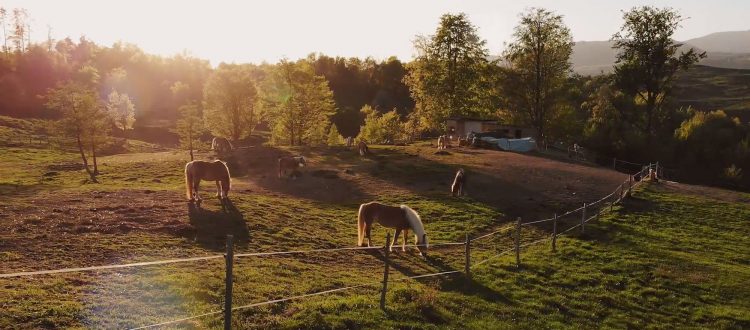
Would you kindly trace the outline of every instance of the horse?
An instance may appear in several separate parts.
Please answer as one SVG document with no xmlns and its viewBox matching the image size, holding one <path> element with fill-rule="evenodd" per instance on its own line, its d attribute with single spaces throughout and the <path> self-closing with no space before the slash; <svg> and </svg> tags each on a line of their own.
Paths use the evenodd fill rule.
<svg viewBox="0 0 750 330">
<path fill-rule="evenodd" d="M 233 146 L 229 140 L 225 138 L 221 137 L 214 137 L 212 141 L 211 150 L 213 150 L 218 154 L 223 154 L 232 150 L 233 150 Z"/>
<path fill-rule="evenodd" d="M 279 157 L 278 162 L 278 177 L 280 178 L 285 175 L 288 170 L 293 170 L 298 167 L 302 167 L 306 166 L 306 162 L 303 156 L 297 156 L 295 157 Z"/>
<path fill-rule="evenodd" d="M 446 136 L 442 135 L 438 137 L 437 145 L 437 149 L 439 150 L 446 149 L 446 146 L 445 137 Z"/>
<path fill-rule="evenodd" d="M 376 202 L 370 202 L 360 205 L 358 213 L 358 246 L 365 246 L 365 238 L 368 240 L 366 246 L 371 246 L 371 231 L 373 223 L 376 221 L 385 227 L 394 228 L 395 232 L 394 238 L 389 247 L 391 251 L 399 236 L 402 231 L 404 232 L 403 239 L 402 251 L 405 251 L 405 246 L 407 242 L 408 230 L 410 229 L 414 231 L 416 244 L 420 255 L 426 256 L 428 246 L 426 233 L 420 217 L 417 212 L 405 205 L 395 206 L 391 206 Z"/>
<path fill-rule="evenodd" d="M 198 193 L 200 182 L 201 180 L 216 181 L 217 195 L 222 201 L 228 200 L 228 193 L 230 189 L 231 181 L 229 171 L 225 163 L 218 160 L 212 162 L 206 161 L 196 160 L 187 163 L 185 167 L 186 191 L 187 198 L 192 202 L 200 203 L 201 199 Z"/>
<path fill-rule="evenodd" d="M 465 172 L 463 168 L 460 168 L 456 173 L 453 184 L 452 183 L 451 190 L 451 195 L 455 197 L 459 197 L 465 194 L 464 190 L 464 186 L 466 181 L 466 177 Z"/>
<path fill-rule="evenodd" d="M 371 154 L 367 145 L 364 141 L 359 141 L 358 146 L 358 148 L 360 156 L 370 155 Z"/>
</svg>

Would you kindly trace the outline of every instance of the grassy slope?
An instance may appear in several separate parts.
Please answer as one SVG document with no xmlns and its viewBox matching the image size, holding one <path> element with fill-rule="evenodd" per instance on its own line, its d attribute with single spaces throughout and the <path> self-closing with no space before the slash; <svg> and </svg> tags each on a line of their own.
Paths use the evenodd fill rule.
<svg viewBox="0 0 750 330">
<path fill-rule="evenodd" d="M 352 297 L 296 303 L 289 307 L 303 311 L 280 324 L 284 327 L 348 328 L 361 326 L 389 328 L 393 327 L 508 328 L 610 327 L 619 328 L 747 328 L 750 324 L 750 269 L 747 257 L 750 253 L 750 232 L 747 227 L 750 211 L 749 205 L 720 202 L 705 198 L 661 191 L 657 185 L 639 192 L 621 208 L 588 226 L 586 234 L 559 239 L 557 253 L 551 253 L 547 244 L 534 246 L 522 252 L 522 269 L 515 269 L 511 255 L 475 270 L 474 283 L 467 285 L 459 279 L 436 282 L 397 284 L 389 291 L 388 313 L 384 314 L 376 309 L 376 292 Z"/>
<path fill-rule="evenodd" d="M 597 326 L 629 327 L 702 326 L 714 328 L 747 327 L 750 291 L 745 285 L 750 279 L 746 256 L 750 254 L 748 224 L 750 206 L 721 202 L 704 198 L 660 191 L 656 186 L 637 193 L 634 200 L 587 228 L 587 235 L 559 239 L 559 253 L 553 255 L 545 245 L 531 246 L 522 255 L 524 266 L 519 270 L 512 266 L 512 255 L 475 269 L 474 282 L 468 285 L 459 277 L 392 283 L 388 298 L 388 313 L 377 310 L 378 294 L 374 288 L 251 309 L 235 314 L 236 327 L 335 328 L 447 327 L 451 328 Z M 44 276 L 26 280 L 4 280 L 0 292 L 0 327 L 128 327 L 217 309 L 222 299 L 223 279 L 221 260 L 201 263 L 97 273 Z M 377 254 L 346 252 L 324 256 L 242 259 L 236 264 L 235 304 L 241 304 L 377 280 L 383 275 Z M 287 245 L 306 247 L 349 245 L 349 236 L 336 232 L 337 223 L 347 224 L 353 215 L 350 206 L 278 198 L 273 196 L 237 196 L 234 203 L 247 214 L 262 216 L 268 205 L 287 217 L 321 225 L 303 229 L 254 226 L 249 250 L 279 250 L 287 236 L 302 240 Z M 495 212 L 483 205 L 468 206 L 440 196 L 391 196 L 418 205 L 427 213 L 450 213 L 457 220 L 432 223 L 435 233 L 454 233 L 434 240 L 458 240 L 462 228 L 451 228 L 457 223 L 467 224 L 475 230 L 486 225 L 472 220 L 491 216 Z M 433 252 L 429 264 L 411 253 L 395 253 L 393 277 L 462 268 L 461 248 Z M 126 246 L 134 256 L 168 255 L 172 249 L 188 255 L 207 252 L 189 241 L 139 232 L 128 238 L 142 241 L 141 247 Z M 117 249 L 119 238 L 100 235 L 93 237 L 71 237 L 71 246 L 86 246 L 86 250 Z M 508 233 L 488 242 L 477 244 L 473 258 L 477 261 L 496 251 L 511 247 Z M 192 325 L 198 327 L 220 327 L 220 317 L 210 317 Z M 534 228 L 523 236 L 528 240 L 540 237 L 543 228 Z M 179 178 L 168 178 L 168 185 L 179 185 Z M 16 261 L 13 255 L 3 254 L 4 261 Z M 378 229 L 374 235 L 381 238 L 384 232 Z M 209 200 L 208 208 L 219 207 Z"/>
<path fill-rule="evenodd" d="M 716 68 L 704 66 L 696 66 L 678 77 L 676 85 L 675 95 L 679 103 L 684 106 L 690 106 L 702 111 L 724 110 L 732 114 L 736 114 L 750 111 L 750 70 Z"/>
<path fill-rule="evenodd" d="M 237 328 L 418 328 L 590 327 L 602 324 L 617 327 L 667 326 L 748 327 L 749 291 L 743 284 L 750 281 L 746 256 L 750 254 L 748 223 L 750 208 L 745 204 L 733 204 L 651 188 L 641 192 L 624 208 L 587 227 L 587 235 L 560 239 L 556 256 L 545 245 L 531 246 L 523 254 L 524 268 L 515 269 L 511 255 L 475 269 L 474 282 L 467 284 L 460 276 L 391 283 L 387 313 L 377 308 L 379 294 L 376 287 L 246 310 L 234 315 Z M 221 303 L 223 294 L 222 260 L 94 273 L 77 273 L 19 279 L 0 280 L 0 328 L 126 328 L 216 310 Z M 157 232 L 135 231 L 126 234 L 90 233 L 49 235 L 32 232 L 0 233 L 0 245 L 20 242 L 14 236 L 29 240 L 34 254 L 11 253 L 8 245 L 0 249 L 0 272 L 150 260 L 158 258 L 221 253 L 221 244 Z M 46 149 L 0 148 L 1 179 L 12 182 L 12 192 L 55 192 L 62 195 L 107 191 L 157 190 L 157 194 L 181 189 L 182 179 L 178 170 L 185 155 L 169 152 L 102 157 L 104 185 L 81 184 L 81 171 L 62 172 L 47 178 L 44 163 L 76 161 L 76 155 Z M 335 204 L 305 199 L 251 193 L 234 195 L 232 199 L 247 223 L 248 237 L 238 245 L 238 251 L 264 251 L 352 245 L 351 219 L 355 218 L 356 204 Z M 379 253 L 344 252 L 327 255 L 239 259 L 235 267 L 235 305 L 377 280 L 383 275 Z M 475 235 L 499 224 L 490 222 L 503 212 L 473 199 L 454 200 L 444 194 L 406 190 L 378 198 L 387 202 L 405 202 L 418 208 L 429 222 L 433 242 L 460 240 L 465 232 Z M 428 263 L 412 253 L 394 253 L 392 278 L 463 268 L 462 247 L 431 252 Z M 477 261 L 512 246 L 509 233 L 474 245 L 472 258 Z M 408 178 L 427 169 L 415 162 L 413 167 L 388 165 L 378 170 L 381 175 Z M 541 237 L 550 228 L 524 227 L 525 242 Z M 210 317 L 184 326 L 219 328 L 220 317 Z M 34 209 L 34 200 L 4 197 L 14 204 Z M 28 221 L 26 227 L 44 226 L 44 213 Z M 214 213 L 220 208 L 214 200 L 206 200 L 206 209 Z M 373 234 L 380 242 L 385 232 L 377 226 Z M 31 266 L 26 263 L 29 256 L 37 258 Z M 23 164 L 31 164 L 29 169 L 17 170 Z M 0 216 L 5 222 L 16 220 Z M 304 223 L 302 227 L 287 224 Z"/>
</svg>

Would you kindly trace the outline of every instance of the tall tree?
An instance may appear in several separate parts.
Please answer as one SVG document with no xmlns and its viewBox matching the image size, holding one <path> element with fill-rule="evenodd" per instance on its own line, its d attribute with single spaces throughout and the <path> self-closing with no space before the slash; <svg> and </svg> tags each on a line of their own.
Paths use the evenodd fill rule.
<svg viewBox="0 0 750 330">
<path fill-rule="evenodd" d="M 316 144 L 325 143 L 327 130 L 330 124 L 330 118 L 336 111 L 332 92 L 325 77 L 316 74 L 309 60 L 300 60 L 296 62 L 282 60 L 276 67 L 267 87 L 268 97 L 266 101 L 272 126 L 272 138 L 275 143 L 284 143 L 288 141 L 290 145 Z"/>
<path fill-rule="evenodd" d="M 204 88 L 204 116 L 207 127 L 214 135 L 228 138 L 235 142 L 251 134 L 261 118 L 260 109 L 258 105 L 258 91 L 249 65 L 226 64 L 222 63 L 209 78 Z"/>
<path fill-rule="evenodd" d="M 673 35 L 683 19 L 678 12 L 670 8 L 657 8 L 649 6 L 644 6 L 631 9 L 623 15 L 624 22 L 619 32 L 613 35 L 614 47 L 618 49 L 615 67 L 615 85 L 622 91 L 635 99 L 638 105 L 630 112 L 623 112 L 623 118 L 639 129 L 649 138 L 654 136 L 659 125 L 674 115 L 675 107 L 664 107 L 669 98 L 676 73 L 680 70 L 685 70 L 706 56 L 705 52 L 699 53 L 693 49 L 677 54 L 681 44 L 674 41 Z"/>
<path fill-rule="evenodd" d="M 555 112 L 562 108 L 560 101 L 564 93 L 565 85 L 568 76 L 571 71 L 570 59 L 573 43 L 570 31 L 563 21 L 562 16 L 541 8 L 532 8 L 521 15 L 520 23 L 515 29 L 512 42 L 507 46 L 504 57 L 510 65 L 506 72 L 503 91 L 506 99 L 506 105 L 517 120 L 526 125 L 530 125 L 536 129 L 540 143 L 546 138 L 547 127 L 556 116 Z"/>
<path fill-rule="evenodd" d="M 461 13 L 456 15 L 446 14 L 441 17 L 439 25 L 434 35 L 428 37 L 418 36 L 414 43 L 419 56 L 408 66 L 409 72 L 403 81 L 409 86 L 412 96 L 416 102 L 416 108 L 427 128 L 437 128 L 442 126 L 447 118 L 454 116 L 487 116 L 491 109 L 484 108 L 481 99 L 486 95 L 482 83 L 481 74 L 487 64 L 488 51 L 485 46 L 486 42 L 477 35 L 476 29 L 469 21 L 465 14 Z"/>
<path fill-rule="evenodd" d="M 204 129 L 203 119 L 200 115 L 198 104 L 196 102 L 190 101 L 180 107 L 179 112 L 180 110 L 181 117 L 177 122 L 176 127 L 173 131 L 179 135 L 180 139 L 180 146 L 189 150 L 190 157 L 191 161 L 194 160 L 194 156 L 193 151 L 198 141 L 199 136 Z"/>
<path fill-rule="evenodd" d="M 51 109 L 60 112 L 62 116 L 57 126 L 61 133 L 73 138 L 76 142 L 84 167 L 93 182 L 98 182 L 96 178 L 98 171 L 96 164 L 96 147 L 101 138 L 105 133 L 106 116 L 103 111 L 101 103 L 95 91 L 79 83 L 73 82 L 68 82 L 48 91 L 46 98 L 46 106 Z M 95 167 L 90 169 L 86 152 L 90 148 Z"/>
</svg>

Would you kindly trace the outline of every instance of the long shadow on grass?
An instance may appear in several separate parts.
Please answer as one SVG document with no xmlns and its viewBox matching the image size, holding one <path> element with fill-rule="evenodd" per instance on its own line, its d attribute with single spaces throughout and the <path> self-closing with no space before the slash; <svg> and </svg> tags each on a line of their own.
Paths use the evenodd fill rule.
<svg viewBox="0 0 750 330">
<path fill-rule="evenodd" d="M 371 196 L 367 192 L 363 191 L 352 181 L 346 179 L 352 174 L 348 174 L 339 166 L 332 166 L 324 162 L 318 163 L 310 160 L 312 152 L 306 149 L 291 151 L 265 146 L 256 146 L 236 150 L 228 160 L 228 164 L 231 174 L 236 177 L 244 176 L 262 188 L 269 191 L 298 198 L 330 203 L 343 203 L 363 200 Z M 295 175 L 278 178 L 278 158 L 289 156 L 302 156 L 306 158 L 307 166 L 293 171 Z M 320 150 L 325 157 L 327 153 L 352 152 L 348 150 L 331 149 L 333 150 Z"/>
<path fill-rule="evenodd" d="M 353 163 L 352 169 L 356 173 L 367 173 L 379 179 L 419 195 L 430 193 L 450 195 L 450 188 L 457 169 L 462 166 L 466 171 L 466 184 L 465 189 L 470 199 L 501 209 L 511 220 L 520 215 L 526 222 L 543 217 L 550 217 L 556 212 L 579 206 L 581 202 L 597 199 L 603 194 L 595 191 L 583 190 L 578 193 L 566 190 L 568 185 L 575 181 L 570 179 L 571 174 L 580 175 L 577 171 L 562 167 L 540 175 L 540 171 L 546 171 L 533 166 L 523 167 L 513 163 L 509 169 L 503 169 L 504 163 L 486 164 L 490 168 L 478 168 L 464 164 L 449 164 L 425 157 L 424 153 L 434 153 L 433 149 L 410 149 L 379 148 L 373 149 L 374 157 L 364 158 L 352 158 L 348 153 L 335 153 L 330 155 L 329 163 Z M 467 157 L 483 153 L 462 149 L 454 149 L 447 152 L 455 154 L 463 154 Z M 447 155 L 440 156 L 455 162 L 462 159 Z M 496 167 L 498 171 L 492 169 Z"/>
<path fill-rule="evenodd" d="M 195 229 L 192 238 L 199 244 L 205 248 L 215 250 L 223 250 L 226 243 L 227 235 L 233 235 L 233 242 L 239 245 L 243 245 L 247 243 L 249 238 L 249 232 L 244 217 L 231 201 L 228 200 L 222 203 L 222 209 L 215 211 L 196 206 L 194 203 L 188 203 L 188 213 L 190 222 Z"/>
<path fill-rule="evenodd" d="M 409 252 L 393 251 L 389 260 L 391 279 L 395 280 L 403 276 L 407 277 L 459 270 L 439 256 L 433 256 L 428 253 L 427 257 L 420 257 L 415 253 Z M 426 277 L 407 280 L 408 281 L 416 281 L 423 284 L 433 282 L 436 278 L 440 278 L 441 290 L 459 292 L 464 294 L 475 295 L 485 300 L 495 302 L 502 302 L 510 305 L 512 301 L 498 292 L 480 283 L 473 280 L 469 280 L 462 274 L 453 273 L 440 276 L 441 277 Z M 370 251 L 371 255 L 383 262 L 384 257 L 381 251 Z"/>
</svg>

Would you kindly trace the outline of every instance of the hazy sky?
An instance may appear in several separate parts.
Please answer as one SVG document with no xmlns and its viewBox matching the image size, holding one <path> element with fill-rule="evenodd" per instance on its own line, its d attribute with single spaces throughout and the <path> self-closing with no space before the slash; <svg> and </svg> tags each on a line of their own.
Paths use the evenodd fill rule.
<svg viewBox="0 0 750 330">
<path fill-rule="evenodd" d="M 639 5 L 669 6 L 678 9 L 688 19 L 675 36 L 680 41 L 719 31 L 750 30 L 750 0 L 621 0 L 617 1 L 603 0 L 454 1 L 392 0 L 365 1 L 287 0 L 252 1 L 102 0 L 0 0 L 0 6 L 8 8 L 21 7 L 27 9 L 32 19 L 32 40 L 46 39 L 48 25 L 52 27 L 53 38 L 86 36 L 100 44 L 110 45 L 119 40 L 136 44 L 150 53 L 170 55 L 186 51 L 194 56 L 208 59 L 215 65 L 222 61 L 246 62 L 275 61 L 284 56 L 293 59 L 305 56 L 311 52 L 320 52 L 330 55 L 384 58 L 394 55 L 407 60 L 413 56 L 412 40 L 416 34 L 433 34 L 441 14 L 465 12 L 477 27 L 481 37 L 487 40 L 490 52 L 497 55 L 503 48 L 503 43 L 509 40 L 520 12 L 529 7 L 543 7 L 562 14 L 576 41 L 608 39 L 621 25 L 621 11 Z"/>
</svg>

